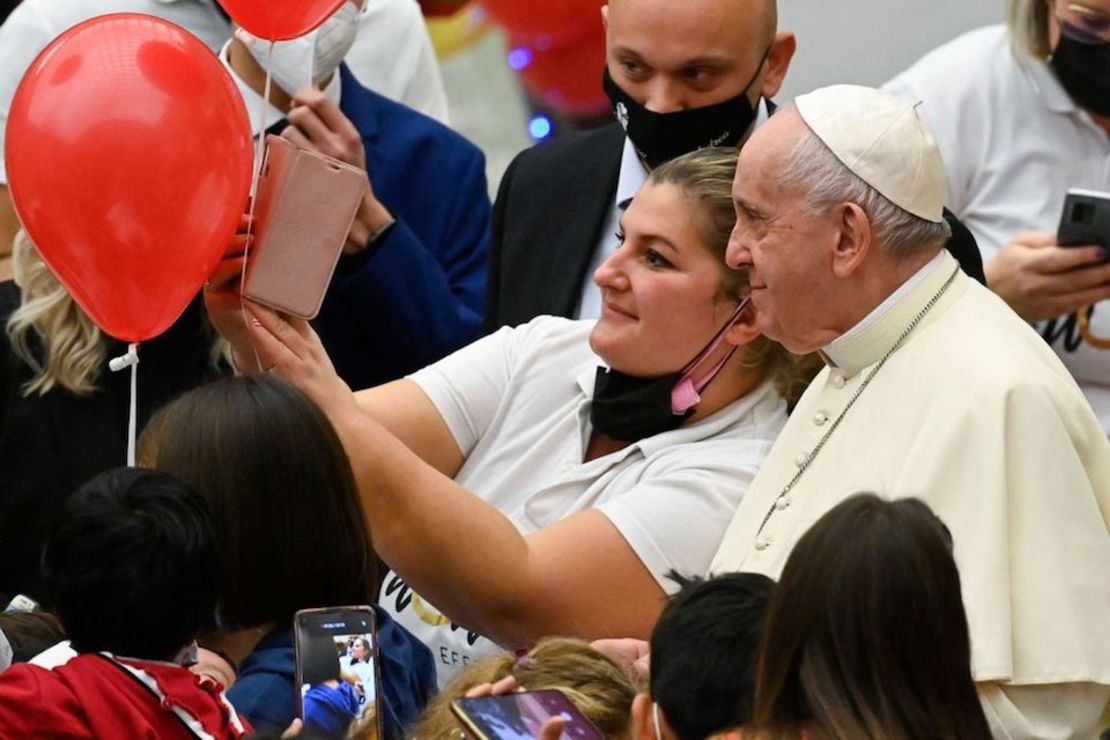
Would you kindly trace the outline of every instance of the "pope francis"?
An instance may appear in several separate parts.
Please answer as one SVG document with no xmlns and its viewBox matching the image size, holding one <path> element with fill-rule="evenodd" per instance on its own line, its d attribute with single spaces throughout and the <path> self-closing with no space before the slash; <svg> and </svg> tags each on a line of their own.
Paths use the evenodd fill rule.
<svg viewBox="0 0 1110 740">
<path fill-rule="evenodd" d="M 840 85 L 805 94 L 770 119 L 742 149 L 733 192 L 739 219 L 727 252 L 729 264 L 749 269 L 753 300 L 763 332 L 796 353 L 820 351 L 827 364 L 805 393 L 736 513 L 712 569 L 754 571 L 777 578 L 794 544 L 813 522 L 845 497 L 866 490 L 890 498 L 915 496 L 930 504 L 952 533 L 971 635 L 973 672 L 995 736 L 1013 738 L 1094 737 L 1110 690 L 1110 443 L 1075 383 L 1047 345 L 993 293 L 963 275 L 943 247 L 947 231 L 942 217 L 946 178 L 936 143 L 913 107 L 872 89 Z"/>
</svg>

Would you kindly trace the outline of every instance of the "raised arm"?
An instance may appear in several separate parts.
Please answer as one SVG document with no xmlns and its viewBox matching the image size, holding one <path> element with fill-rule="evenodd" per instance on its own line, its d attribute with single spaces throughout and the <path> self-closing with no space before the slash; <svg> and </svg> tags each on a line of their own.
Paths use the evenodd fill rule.
<svg viewBox="0 0 1110 740">
<path fill-rule="evenodd" d="M 607 515 L 595 509 L 581 512 L 524 537 L 507 517 L 444 474 L 459 457 L 430 453 L 427 447 L 441 441 L 445 429 L 429 423 L 416 428 L 404 419 L 409 410 L 395 401 L 404 397 L 418 406 L 431 403 L 410 380 L 355 396 L 335 376 L 317 338 L 305 322 L 287 322 L 266 309 L 250 307 L 259 324 L 250 328 L 263 360 L 312 396 L 335 424 L 352 461 L 378 552 L 410 585 L 452 619 L 507 646 L 524 646 L 547 634 L 573 634 L 588 638 L 612 636 L 647 636 L 663 604 L 663 589 Z M 428 418 L 423 409 L 414 415 Z"/>
</svg>

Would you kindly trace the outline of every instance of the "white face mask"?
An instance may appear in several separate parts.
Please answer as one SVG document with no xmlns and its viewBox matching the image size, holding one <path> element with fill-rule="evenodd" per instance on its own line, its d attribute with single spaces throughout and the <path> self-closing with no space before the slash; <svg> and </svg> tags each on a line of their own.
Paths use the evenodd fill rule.
<svg viewBox="0 0 1110 740">
<path fill-rule="evenodd" d="M 310 84 L 320 86 L 335 73 L 354 42 L 358 31 L 360 9 L 353 1 L 348 0 L 316 30 L 305 36 L 285 41 L 274 42 L 271 54 L 270 41 L 255 36 L 239 27 L 235 32 L 237 38 L 242 41 L 262 68 L 270 70 L 274 84 L 290 95 Z"/>
</svg>

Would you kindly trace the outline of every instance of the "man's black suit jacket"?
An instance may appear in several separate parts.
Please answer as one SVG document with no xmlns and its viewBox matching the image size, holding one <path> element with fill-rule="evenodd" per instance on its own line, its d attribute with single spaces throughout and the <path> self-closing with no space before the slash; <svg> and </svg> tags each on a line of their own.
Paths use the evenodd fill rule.
<svg viewBox="0 0 1110 740">
<path fill-rule="evenodd" d="M 512 162 L 502 178 L 493 210 L 485 326 L 487 331 L 523 323 L 541 314 L 571 317 L 576 310 L 592 256 L 615 196 L 625 136 L 617 122 L 589 131 L 572 133 L 521 152 Z M 954 234 L 946 246 L 969 275 L 984 283 L 982 260 L 973 236 L 947 209 L 945 213 Z"/>
</svg>

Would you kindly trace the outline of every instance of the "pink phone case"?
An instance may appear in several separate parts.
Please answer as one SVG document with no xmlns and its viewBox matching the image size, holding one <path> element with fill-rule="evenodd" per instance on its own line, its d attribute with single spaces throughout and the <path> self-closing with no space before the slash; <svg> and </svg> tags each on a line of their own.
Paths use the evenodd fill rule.
<svg viewBox="0 0 1110 740">
<path fill-rule="evenodd" d="M 365 174 L 357 168 L 313 151 L 297 147 L 283 138 L 270 135 L 266 140 L 266 150 L 256 196 L 254 239 L 249 253 L 243 292 L 245 297 L 287 314 L 306 319 L 314 318 L 318 312 L 365 190 Z"/>
</svg>

